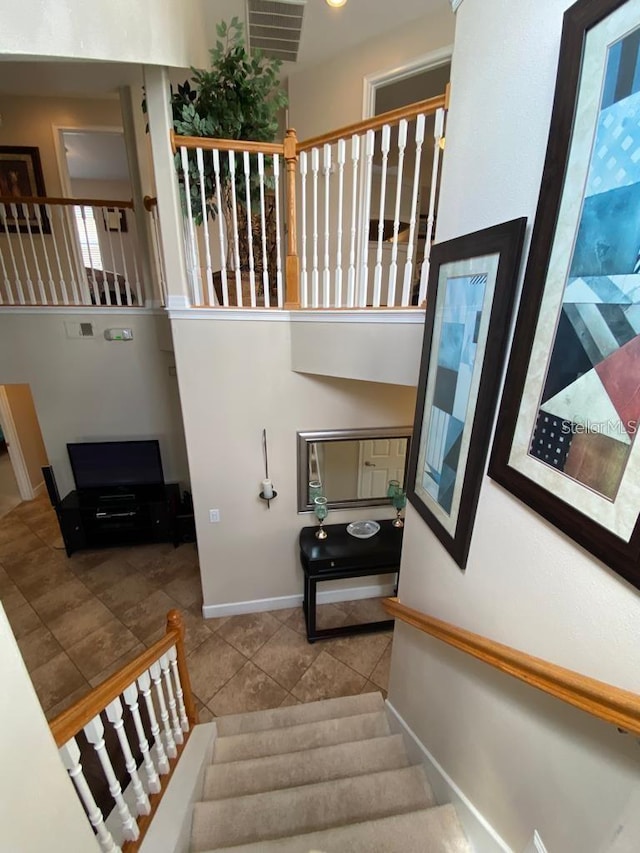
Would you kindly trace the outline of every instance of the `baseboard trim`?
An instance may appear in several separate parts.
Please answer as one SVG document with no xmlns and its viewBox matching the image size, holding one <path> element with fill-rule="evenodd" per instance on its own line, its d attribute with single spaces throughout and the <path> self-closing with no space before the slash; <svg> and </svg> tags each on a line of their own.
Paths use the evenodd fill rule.
<svg viewBox="0 0 640 853">
<path fill-rule="evenodd" d="M 422 764 L 433 790 L 438 804 L 443 804 L 449 802 L 453 804 L 472 848 L 483 853 L 513 853 L 512 849 L 504 841 L 481 813 L 450 777 L 412 730 L 391 703 L 387 699 L 386 704 L 390 719 L 390 725 L 393 733 L 400 733 L 404 735 L 410 761 Z"/>
<path fill-rule="evenodd" d="M 43 479 L 37 486 L 33 487 L 34 498 L 46 492 L 46 485 Z"/>
<path fill-rule="evenodd" d="M 302 606 L 303 594 L 294 595 L 213 605 L 202 605 L 203 618 L 213 618 L 297 607 Z M 393 584 L 378 584 L 353 588 L 321 591 L 317 595 L 317 603 L 322 604 L 381 597 L 392 596 L 395 588 Z"/>
</svg>

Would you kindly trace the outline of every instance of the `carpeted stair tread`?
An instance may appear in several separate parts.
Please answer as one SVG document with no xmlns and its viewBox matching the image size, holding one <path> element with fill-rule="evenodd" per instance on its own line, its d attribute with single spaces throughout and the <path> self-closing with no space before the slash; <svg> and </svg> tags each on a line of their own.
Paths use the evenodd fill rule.
<svg viewBox="0 0 640 853">
<path fill-rule="evenodd" d="M 247 760 L 210 765 L 206 771 L 202 800 L 215 800 L 316 783 L 344 777 L 407 767 L 409 763 L 402 736 L 398 734 L 310 749 Z"/>
<path fill-rule="evenodd" d="M 313 850 L 325 853 L 403 853 L 473 853 L 459 824 L 455 810 L 450 804 L 310 833 L 232 847 L 216 848 L 216 853 L 308 853 Z"/>
<path fill-rule="evenodd" d="M 379 692 L 375 692 L 324 700 L 303 704 L 221 717 L 216 719 L 218 737 L 261 731 L 329 719 L 384 710 L 384 700 Z"/>
<path fill-rule="evenodd" d="M 426 808 L 434 805 L 434 798 L 421 766 L 403 768 L 245 796 L 197 803 L 194 808 L 192 831 L 192 850 L 205 851 L 225 845 L 230 846 L 302 834 Z"/>
<path fill-rule="evenodd" d="M 390 732 L 388 721 L 384 711 L 373 712 L 303 723 L 273 730 L 250 732 L 216 738 L 213 757 L 213 764 L 236 761 L 309 749 L 341 743 L 387 736 Z"/>
</svg>

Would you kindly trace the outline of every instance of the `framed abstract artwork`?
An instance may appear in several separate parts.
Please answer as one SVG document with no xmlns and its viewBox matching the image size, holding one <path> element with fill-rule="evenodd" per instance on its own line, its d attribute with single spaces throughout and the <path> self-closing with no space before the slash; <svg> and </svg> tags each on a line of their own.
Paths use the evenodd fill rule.
<svg viewBox="0 0 640 853">
<path fill-rule="evenodd" d="M 547 152 L 523 293 L 488 475 L 633 584 L 640 588 L 640 444 L 635 440 L 640 418 L 640 6 L 639 0 L 580 0 L 565 13 L 556 89 Z"/>
<path fill-rule="evenodd" d="M 526 221 L 517 219 L 434 246 L 431 253 L 424 335 L 414 428 L 407 479 L 407 497 L 462 570 L 466 564 L 506 348 Z"/>
<path fill-rule="evenodd" d="M 50 226 L 45 207 L 41 205 L 25 204 L 20 200 L 29 197 L 44 197 L 46 193 L 38 148 L 25 146 L 0 146 L 0 196 L 4 202 L 3 212 L 0 216 L 0 233 L 19 231 L 23 233 L 50 233 Z"/>
</svg>

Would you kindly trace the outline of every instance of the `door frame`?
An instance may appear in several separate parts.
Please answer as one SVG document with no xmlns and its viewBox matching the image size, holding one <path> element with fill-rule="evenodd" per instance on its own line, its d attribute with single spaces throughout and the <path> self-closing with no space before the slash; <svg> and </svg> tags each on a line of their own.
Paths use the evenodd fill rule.
<svg viewBox="0 0 640 853">
<path fill-rule="evenodd" d="M 0 385 L 0 418 L 7 443 L 9 455 L 20 496 L 23 501 L 33 500 L 36 496 L 28 475 L 27 468 L 13 417 L 4 385 Z"/>
</svg>

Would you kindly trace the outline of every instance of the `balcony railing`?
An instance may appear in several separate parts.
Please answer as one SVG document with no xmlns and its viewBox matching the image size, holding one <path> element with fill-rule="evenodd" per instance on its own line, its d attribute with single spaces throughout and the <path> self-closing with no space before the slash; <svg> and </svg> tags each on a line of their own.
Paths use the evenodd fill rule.
<svg viewBox="0 0 640 853">
<path fill-rule="evenodd" d="M 401 308 L 424 303 L 430 250 L 434 232 L 447 96 L 442 95 L 299 143 L 294 130 L 289 130 L 282 144 L 172 136 L 184 214 L 184 234 L 191 304 L 198 307 L 267 308 Z"/>
<path fill-rule="evenodd" d="M 81 306 L 144 307 L 146 295 L 141 276 L 140 247 L 132 201 L 73 198 L 30 197 L 0 197 L 0 306 Z"/>
</svg>

